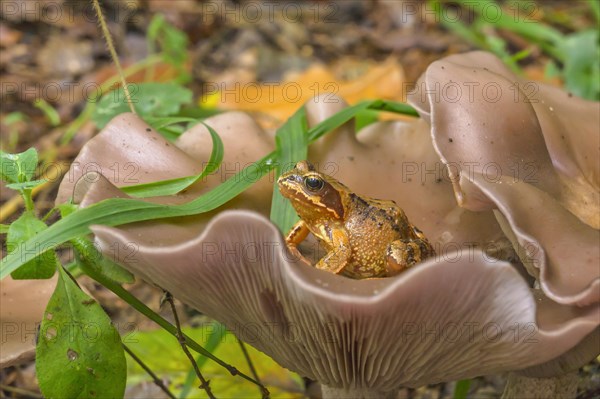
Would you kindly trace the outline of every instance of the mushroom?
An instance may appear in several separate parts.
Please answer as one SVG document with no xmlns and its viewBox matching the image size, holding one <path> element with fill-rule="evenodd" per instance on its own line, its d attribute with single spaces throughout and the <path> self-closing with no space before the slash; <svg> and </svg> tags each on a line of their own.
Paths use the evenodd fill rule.
<svg viewBox="0 0 600 399">
<path fill-rule="evenodd" d="M 126 113 L 116 117 L 98 134 L 84 146 L 72 164 L 59 187 L 56 203 L 62 203 L 74 196 L 77 201 L 84 201 L 83 205 L 89 204 L 89 198 L 84 200 L 84 194 L 91 188 L 104 198 L 129 196 L 118 189 L 118 187 L 195 175 L 199 174 L 208 161 L 212 144 L 207 128 L 201 124 L 194 126 L 179 137 L 173 145 L 134 114 Z M 203 180 L 174 196 L 148 198 L 147 201 L 172 205 L 188 202 L 237 173 L 247 165 L 274 149 L 274 138 L 266 133 L 246 114 L 239 112 L 229 112 L 207 119 L 206 123 L 218 132 L 225 148 L 222 166 Z M 155 224 L 146 222 L 135 223 L 127 226 L 160 245 L 179 242 L 197 236 L 210 218 L 215 215 L 217 211 L 175 221 L 158 221 L 171 227 L 172 231 L 167 236 L 147 227 Z M 270 207 L 272 192 L 269 176 L 265 176 L 243 193 L 228 203 L 229 208 L 241 207 L 267 213 Z M 239 132 L 244 132 L 244 140 L 240 140 Z"/>
<path fill-rule="evenodd" d="M 533 370 L 538 364 L 551 371 L 553 362 L 571 353 L 572 367 L 594 357 L 586 343 L 596 341 L 600 312 L 597 302 L 578 301 L 565 303 L 554 300 L 544 284 L 531 288 L 518 269 L 505 260 L 512 256 L 505 252 L 502 260 L 489 256 L 490 248 L 507 242 L 496 216 L 507 209 L 494 210 L 482 192 L 459 197 L 459 204 L 465 206 L 465 197 L 474 204 L 468 210 L 456 204 L 453 191 L 459 183 L 440 160 L 439 142 L 431 142 L 429 124 L 421 120 L 410 122 L 390 122 L 371 125 L 357 136 L 347 124 L 310 147 L 310 159 L 353 189 L 356 193 L 395 200 L 436 246 L 439 255 L 398 276 L 385 279 L 356 281 L 317 270 L 288 252 L 279 231 L 261 214 L 245 210 L 223 212 L 206 224 L 210 215 L 201 215 L 179 221 L 152 221 L 114 228 L 93 226 L 99 248 L 110 253 L 111 245 L 135 242 L 138 251 L 132 256 L 116 259 L 131 271 L 173 293 L 177 297 L 223 323 L 236 334 L 286 367 L 323 383 L 325 397 L 391 397 L 400 386 L 414 387 L 431 383 L 519 369 Z M 344 107 L 343 103 L 325 103 L 317 99 L 306 106 L 311 124 Z M 96 184 L 81 184 L 79 194 L 84 204 L 93 203 L 116 193 L 94 188 Z M 99 136 L 126 119 L 132 121 L 136 117 L 129 115 L 114 119 Z M 206 122 L 213 127 L 217 120 L 229 118 L 225 113 Z M 446 121 L 436 122 L 431 106 L 432 123 L 439 130 Z M 238 203 L 248 210 L 257 204 L 251 201 Z M 208 189 L 206 185 L 189 191 Z M 140 133 L 131 129 L 130 137 Z"/>
<path fill-rule="evenodd" d="M 441 159 L 448 165 L 457 200 L 464 208 L 474 210 L 493 210 L 504 231 L 516 247 L 529 273 L 538 278 L 545 294 L 559 303 L 585 305 L 600 302 L 600 248 L 598 244 L 600 221 L 600 168 L 597 162 L 600 151 L 600 115 L 597 102 L 586 101 L 552 87 L 539 83 L 525 82 L 513 76 L 498 58 L 482 51 L 444 58 L 431 64 L 410 98 L 422 117 L 430 123 L 434 145 Z M 436 101 L 436 86 L 444 94 L 444 87 L 465 82 L 476 88 L 471 95 L 459 96 L 455 102 Z M 497 95 L 493 98 L 482 88 L 493 83 Z M 578 273 L 573 273 L 569 265 L 577 265 Z M 526 87 L 535 88 L 529 96 Z"/>
<path fill-rule="evenodd" d="M 0 280 L 0 326 L 1 330 L 0 353 L 0 369 L 33 360 L 35 353 L 37 330 L 42 320 L 45 308 L 56 285 L 56 276 L 50 279 L 38 280 L 15 280 L 8 276 L 7 278 Z"/>
<path fill-rule="evenodd" d="M 159 248 L 146 244 L 136 236 L 124 230 L 98 226 L 93 228 L 99 247 L 107 250 L 111 245 L 135 241 L 138 246 L 134 259 L 120 259 L 128 269 L 176 294 L 184 302 L 217 319 L 242 339 L 273 358 L 285 367 L 325 384 L 326 397 L 392 397 L 401 386 L 415 387 L 427 384 L 522 368 L 553 359 L 565 352 L 597 327 L 598 307 L 572 308 L 550 301 L 542 295 L 536 300 L 526 283 L 509 263 L 490 259 L 480 250 L 467 255 L 458 251 L 453 259 L 438 258 L 429 260 L 397 277 L 371 280 L 352 280 L 316 269 L 289 254 L 279 231 L 262 216 L 246 211 L 227 211 L 214 218 L 200 237 L 174 246 Z M 549 317 L 543 320 L 538 319 L 540 312 Z"/>
<path fill-rule="evenodd" d="M 582 306 L 597 305 L 600 300 L 600 250 L 599 243 L 600 213 L 600 168 L 597 162 L 600 150 L 600 115 L 597 102 L 587 101 L 551 86 L 517 78 L 495 57 L 482 51 L 449 57 L 432 63 L 408 98 L 418 109 L 421 116 L 430 123 L 434 145 L 441 159 L 448 165 L 457 201 L 468 210 L 492 210 L 506 235 L 511 241 L 527 270 L 548 297 L 561 304 Z M 542 391 L 553 385 L 575 391 L 577 379 L 559 376 L 571 373 L 583 364 L 581 357 L 572 353 L 547 365 L 530 368 L 508 381 L 528 381 L 520 386 L 540 385 Z M 581 343 L 579 351 L 594 355 L 600 353 L 600 344 L 597 331 L 594 338 Z M 526 393 L 510 383 L 506 390 L 521 396 Z M 527 380 L 528 378 L 557 376 L 557 381 Z M 448 99 L 452 89 L 463 94 Z M 493 88 L 493 92 L 486 92 L 486 88 Z"/>
</svg>

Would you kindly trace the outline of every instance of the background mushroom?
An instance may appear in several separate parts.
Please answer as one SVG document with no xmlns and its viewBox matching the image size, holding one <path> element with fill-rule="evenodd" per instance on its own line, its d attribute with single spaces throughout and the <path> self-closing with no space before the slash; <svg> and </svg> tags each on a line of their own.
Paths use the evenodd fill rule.
<svg viewBox="0 0 600 399">
<path fill-rule="evenodd" d="M 56 285 L 56 276 L 50 279 L 42 280 L 15 280 L 10 277 L 0 280 L 0 319 L 1 323 L 0 358 L 0 368 L 7 367 L 26 362 L 34 358 L 35 352 L 37 330 L 43 317 L 46 305 Z"/>
<path fill-rule="evenodd" d="M 182 134 L 174 145 L 167 140 L 134 114 L 126 113 L 114 118 L 103 130 L 87 143 L 73 162 L 59 188 L 56 203 L 65 202 L 75 194 L 78 200 L 96 202 L 82 196 L 91 188 L 104 199 L 115 196 L 129 197 L 117 187 L 195 175 L 199 174 L 209 159 L 212 144 L 206 126 L 199 124 Z M 272 135 L 261 130 L 248 115 L 238 112 L 229 112 L 207 119 L 206 123 L 218 132 L 224 147 L 224 157 L 221 167 L 201 181 L 175 196 L 153 197 L 146 201 L 173 205 L 188 202 L 211 189 L 252 162 L 270 152 L 274 147 Z M 153 222 L 168 225 L 171 229 L 169 235 L 153 233 L 157 230 L 147 228 L 148 222 L 130 224 L 126 228 L 138 231 L 147 238 L 163 245 L 188 239 L 196 236 L 216 211 L 194 217 L 175 220 L 165 220 Z M 227 204 L 233 208 L 241 207 L 256 210 L 266 214 L 270 208 L 272 190 L 269 177 L 265 177 Z M 239 131 L 244 131 L 243 140 L 240 139 Z"/>
<path fill-rule="evenodd" d="M 525 81 L 514 76 L 498 58 L 482 51 L 448 57 L 432 63 L 408 98 L 419 109 L 420 115 L 430 123 L 433 141 L 439 156 L 448 166 L 457 199 L 463 207 L 473 210 L 493 210 L 506 235 L 510 239 L 527 270 L 548 297 L 559 303 L 580 306 L 597 305 L 600 300 L 600 249 L 598 245 L 600 221 L 600 166 L 596 161 L 600 155 L 600 115 L 597 102 L 587 101 L 545 84 Z M 521 387 L 539 385 L 542 391 L 551 386 L 576 392 L 576 381 L 571 372 L 600 352 L 598 330 L 592 337 L 581 343 L 578 354 L 568 353 L 560 360 L 528 369 L 523 374 L 532 377 L 559 376 L 556 381 L 529 380 L 525 377 L 512 377 L 514 381 L 525 380 Z M 521 391 L 508 385 L 513 395 L 527 395 L 527 391 Z M 571 373 L 570 377 L 560 377 L 564 373 Z M 486 91 L 486 87 L 493 87 L 494 91 Z M 444 94 L 455 99 L 443 98 Z"/>
<path fill-rule="evenodd" d="M 541 83 L 535 83 L 537 90 L 530 97 L 522 88 L 527 83 L 513 76 L 499 59 L 487 53 L 477 52 L 445 58 L 435 62 L 428 68 L 410 99 L 419 109 L 422 116 L 431 123 L 434 145 L 441 159 L 448 165 L 458 202 L 467 209 L 478 210 L 497 209 L 496 216 L 508 236 L 516 246 L 526 247 L 529 252 L 517 248 L 529 273 L 538 278 L 545 293 L 559 303 L 585 305 L 600 302 L 600 249 L 598 245 L 600 221 L 600 166 L 596 161 L 600 155 L 600 115 L 597 102 L 586 101 Z M 483 90 L 474 90 L 472 96 L 464 94 L 455 102 L 439 101 L 432 95 L 423 95 L 426 91 L 453 85 L 465 88 L 467 82 L 477 87 L 495 86 L 497 95 L 493 98 Z"/>
</svg>

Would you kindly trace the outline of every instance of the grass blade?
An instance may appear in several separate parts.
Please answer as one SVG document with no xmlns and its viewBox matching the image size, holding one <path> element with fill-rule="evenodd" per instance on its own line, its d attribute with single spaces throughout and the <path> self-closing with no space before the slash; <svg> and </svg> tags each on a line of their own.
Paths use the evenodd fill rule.
<svg viewBox="0 0 600 399">
<path fill-rule="evenodd" d="M 466 399 L 470 388 L 471 382 L 470 378 L 466 380 L 461 380 L 456 382 L 456 385 L 454 390 L 453 399 Z"/>
<path fill-rule="evenodd" d="M 298 161 L 306 159 L 307 155 L 308 141 L 307 131 L 308 130 L 306 114 L 303 106 L 280 128 L 276 132 L 276 150 L 278 161 L 276 168 L 276 179 L 283 173 L 291 169 Z M 291 205 L 280 193 L 277 186 L 277 180 L 274 185 L 270 218 L 272 222 L 278 226 L 281 232 L 285 234 L 291 227 L 297 218 L 296 212 Z"/>
</svg>

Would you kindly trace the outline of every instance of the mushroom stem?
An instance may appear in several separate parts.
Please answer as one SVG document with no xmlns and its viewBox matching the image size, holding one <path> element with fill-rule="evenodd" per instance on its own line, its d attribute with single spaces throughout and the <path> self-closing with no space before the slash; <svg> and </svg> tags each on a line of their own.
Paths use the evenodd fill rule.
<svg viewBox="0 0 600 399">
<path fill-rule="evenodd" d="M 383 392 L 376 389 L 362 388 L 347 389 L 343 388 L 339 388 L 323 385 L 321 386 L 322 394 L 322 399 L 396 399 L 399 390 L 395 390 L 390 392 Z"/>
<path fill-rule="evenodd" d="M 527 377 L 513 373 L 509 374 L 508 380 L 501 399 L 531 398 L 546 399 L 552 399 L 557 398 L 564 399 L 575 398 L 579 380 L 577 370 L 563 375 L 550 378 L 537 378 Z"/>
</svg>

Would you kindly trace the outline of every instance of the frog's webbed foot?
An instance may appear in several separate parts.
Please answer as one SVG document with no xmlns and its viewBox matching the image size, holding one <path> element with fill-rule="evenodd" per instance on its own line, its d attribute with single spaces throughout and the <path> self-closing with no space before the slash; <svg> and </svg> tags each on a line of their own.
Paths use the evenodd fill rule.
<svg viewBox="0 0 600 399">
<path fill-rule="evenodd" d="M 387 256 L 387 260 L 386 267 L 388 276 L 393 276 L 407 269 L 431 256 L 435 255 L 435 251 L 429 242 L 425 239 L 417 238 L 419 239 L 403 239 L 394 241 L 388 246 L 386 254 Z"/>
<path fill-rule="evenodd" d="M 317 263 L 315 267 L 319 269 L 328 271 L 337 274 L 341 273 L 347 264 L 351 256 L 351 250 L 349 240 L 346 234 L 340 231 L 334 231 L 332 234 L 333 249 L 329 252 L 321 259 Z"/>
</svg>

